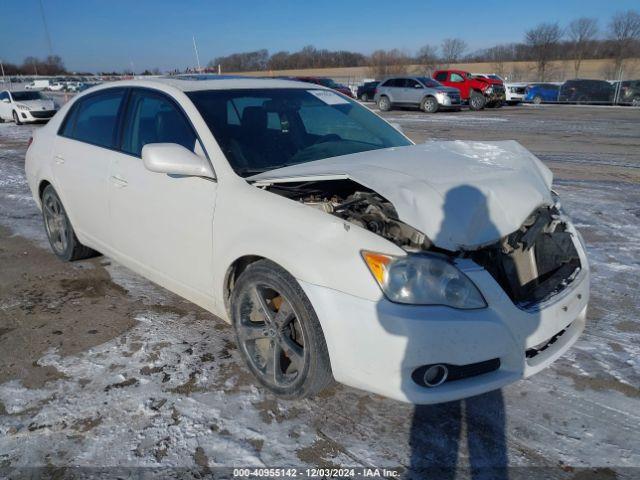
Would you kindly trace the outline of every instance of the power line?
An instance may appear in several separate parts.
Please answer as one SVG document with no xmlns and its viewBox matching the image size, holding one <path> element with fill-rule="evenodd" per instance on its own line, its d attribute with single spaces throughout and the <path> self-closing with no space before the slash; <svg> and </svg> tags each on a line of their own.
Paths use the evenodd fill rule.
<svg viewBox="0 0 640 480">
<path fill-rule="evenodd" d="M 39 2 L 40 10 L 44 28 L 46 39 L 48 44 L 49 54 L 51 56 L 53 56 L 53 52 L 52 43 L 47 24 L 43 5 L 42 0 L 39 0 Z"/>
</svg>

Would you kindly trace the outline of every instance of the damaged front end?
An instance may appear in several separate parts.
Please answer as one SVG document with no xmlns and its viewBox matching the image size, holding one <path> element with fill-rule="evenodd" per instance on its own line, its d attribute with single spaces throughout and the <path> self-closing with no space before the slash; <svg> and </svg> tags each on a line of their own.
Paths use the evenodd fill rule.
<svg viewBox="0 0 640 480">
<path fill-rule="evenodd" d="M 573 239 L 575 234 L 569 231 L 567 222 L 557 205 L 546 207 L 540 207 L 524 222 L 520 229 L 497 242 L 465 254 L 488 271 L 517 307 L 526 309 L 543 302 L 564 290 L 578 275 L 582 267 Z"/>
<path fill-rule="evenodd" d="M 525 310 L 547 300 L 566 288 L 578 275 L 582 267 L 574 242 L 574 235 L 558 204 L 539 207 L 524 222 L 519 229 L 493 243 L 474 249 L 465 249 L 454 252 L 438 247 L 423 233 L 399 219 L 396 209 L 392 203 L 379 194 L 349 179 L 332 179 L 279 183 L 274 183 L 263 187 L 271 192 L 291 199 L 320 210 L 366 229 L 394 243 L 409 253 L 436 253 L 447 256 L 451 261 L 468 257 L 488 271 L 516 306 Z"/>
</svg>

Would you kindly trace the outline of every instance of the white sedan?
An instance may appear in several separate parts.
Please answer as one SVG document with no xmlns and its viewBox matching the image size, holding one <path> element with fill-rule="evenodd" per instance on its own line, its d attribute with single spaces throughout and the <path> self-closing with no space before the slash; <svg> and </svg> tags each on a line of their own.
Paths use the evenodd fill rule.
<svg viewBox="0 0 640 480">
<path fill-rule="evenodd" d="M 0 122 L 13 120 L 17 124 L 47 121 L 57 112 L 58 108 L 54 101 L 43 96 L 40 92 L 34 91 L 12 91 L 6 90 L 0 92 Z"/>
<path fill-rule="evenodd" d="M 314 395 L 334 380 L 399 400 L 417 403 L 438 403 L 483 393 L 531 375 L 552 363 L 574 343 L 584 328 L 589 291 L 589 269 L 582 242 L 551 189 L 552 174 L 537 158 L 515 142 L 433 142 L 416 146 L 395 128 L 357 102 L 321 86 L 281 80 L 186 76 L 174 78 L 109 83 L 87 90 L 65 105 L 47 126 L 36 131 L 26 159 L 26 173 L 33 195 L 41 209 L 53 252 L 63 260 L 76 260 L 101 252 L 233 324 L 240 352 L 259 383 L 287 399 Z"/>
</svg>

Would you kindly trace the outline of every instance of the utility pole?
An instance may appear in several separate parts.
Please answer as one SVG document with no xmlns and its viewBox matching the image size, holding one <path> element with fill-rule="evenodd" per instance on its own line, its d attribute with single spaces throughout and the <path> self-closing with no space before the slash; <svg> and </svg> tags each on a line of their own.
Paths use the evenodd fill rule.
<svg viewBox="0 0 640 480">
<path fill-rule="evenodd" d="M 198 52 L 196 42 L 194 34 L 192 37 L 193 41 L 193 45 L 197 63 L 198 71 L 199 72 L 201 72 L 201 67 Z"/>
</svg>

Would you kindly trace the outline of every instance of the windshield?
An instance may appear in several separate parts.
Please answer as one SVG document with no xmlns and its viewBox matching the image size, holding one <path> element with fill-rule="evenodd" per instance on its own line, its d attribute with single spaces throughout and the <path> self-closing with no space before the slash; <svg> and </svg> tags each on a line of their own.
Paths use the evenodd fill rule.
<svg viewBox="0 0 640 480">
<path fill-rule="evenodd" d="M 235 172 L 244 177 L 281 167 L 370 150 L 410 145 L 410 141 L 394 128 L 366 108 L 331 91 L 316 89 L 239 89 L 235 90 L 213 90 L 189 92 L 189 96 L 203 117 Z"/>
<path fill-rule="evenodd" d="M 443 85 L 441 83 L 436 80 L 430 78 L 424 77 L 419 77 L 418 80 L 426 87 L 431 88 L 435 88 L 440 87 Z"/>
<path fill-rule="evenodd" d="M 11 92 L 12 98 L 13 96 L 14 101 L 20 101 L 39 100 L 44 98 L 40 92 L 30 91 L 23 91 L 19 92 Z"/>
</svg>

